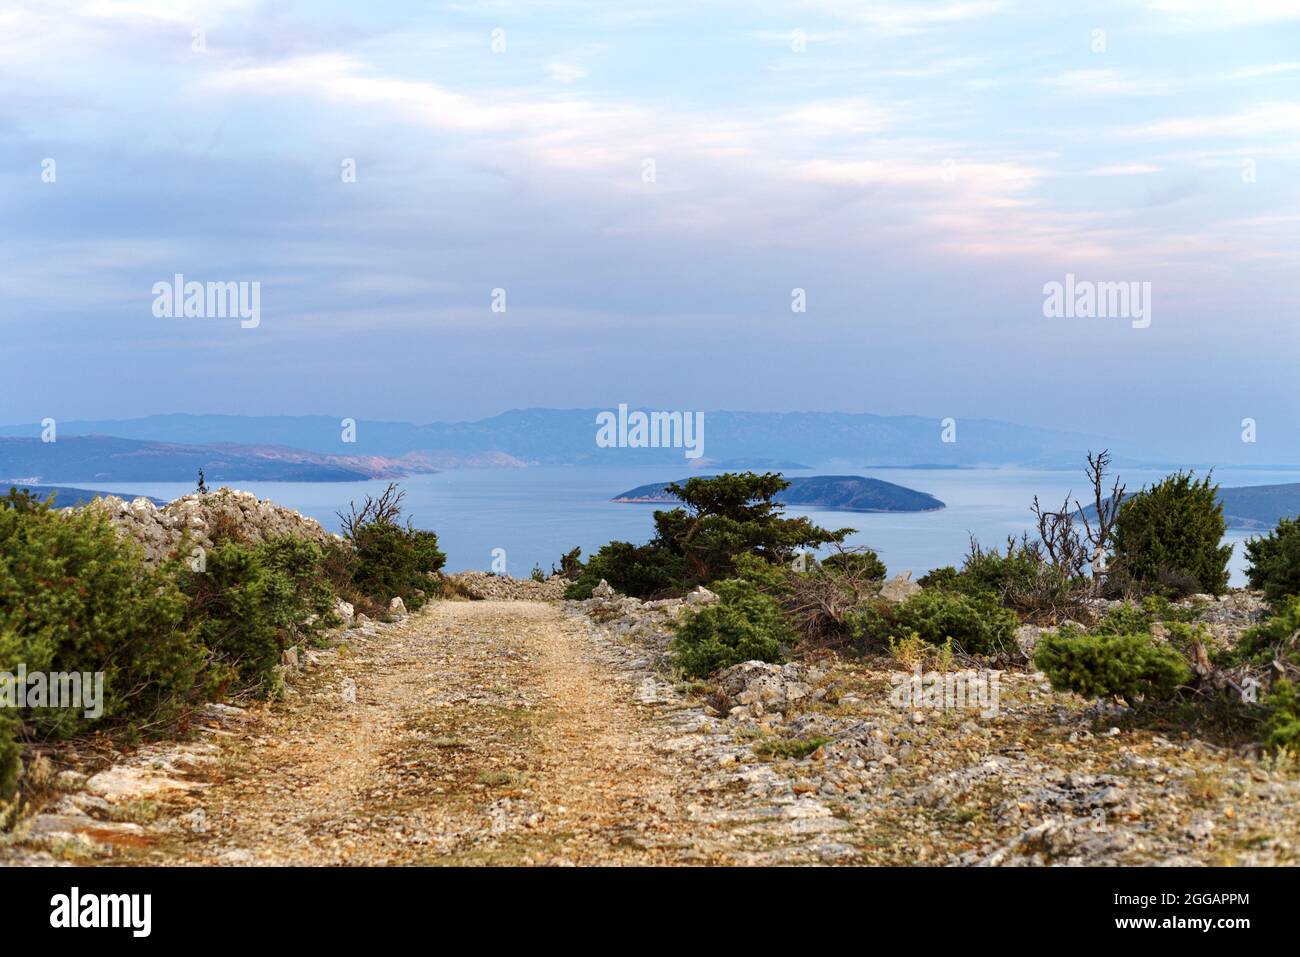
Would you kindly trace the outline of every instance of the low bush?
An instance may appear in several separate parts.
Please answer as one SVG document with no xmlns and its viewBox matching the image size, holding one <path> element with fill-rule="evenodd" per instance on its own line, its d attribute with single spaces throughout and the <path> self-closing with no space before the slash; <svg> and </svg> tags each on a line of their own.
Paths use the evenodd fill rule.
<svg viewBox="0 0 1300 957">
<path fill-rule="evenodd" d="M 1300 669 L 1300 597 L 1285 600 L 1276 614 L 1267 620 L 1245 631 L 1232 649 L 1221 655 L 1221 664 L 1230 665 L 1247 664 L 1270 668 L 1276 661 L 1287 669 Z"/>
<path fill-rule="evenodd" d="M 1300 753 L 1300 694 L 1291 680 L 1281 679 L 1276 682 L 1271 692 L 1261 700 L 1268 714 L 1263 727 L 1265 745 L 1274 750 L 1286 750 L 1294 754 Z"/>
<path fill-rule="evenodd" d="M 944 645 L 948 640 L 965 653 L 991 655 L 1006 651 L 1014 646 L 1014 632 L 1019 623 L 1015 614 L 1004 607 L 989 593 L 970 595 L 932 590 L 923 590 L 896 606 L 878 601 L 849 615 L 855 640 L 863 646 L 882 649 L 888 647 L 891 639 L 900 640 L 914 634 L 931 645 Z"/>
<path fill-rule="evenodd" d="M 21 772 L 21 748 L 17 741 L 18 725 L 16 718 L 6 712 L 0 712 L 0 806 L 11 800 L 17 791 L 19 777 Z"/>
<path fill-rule="evenodd" d="M 828 556 L 820 562 L 819 566 L 829 572 L 865 580 L 883 581 L 887 576 L 887 567 L 875 552 L 869 549 L 838 551 Z"/>
<path fill-rule="evenodd" d="M 851 639 L 850 614 L 878 593 L 885 568 L 873 551 L 840 551 L 822 561 L 807 556 L 797 563 L 774 564 L 755 555 L 740 555 L 735 561 L 736 575 L 750 582 L 760 591 L 776 600 L 802 643 L 832 645 Z"/>
<path fill-rule="evenodd" d="M 330 578 L 338 558 L 333 549 L 301 537 L 290 536 L 248 544 L 227 536 L 206 553 L 204 569 L 181 572 L 180 583 L 190 602 L 185 615 L 211 656 L 205 691 L 212 696 L 234 692 L 273 695 L 278 689 L 278 666 L 284 649 L 335 621 L 333 610 L 336 593 Z"/>
<path fill-rule="evenodd" d="M 578 546 L 560 556 L 559 567 L 552 566 L 551 576 L 562 578 L 569 581 L 574 581 L 582 574 L 583 564 L 580 559 L 582 547 Z"/>
<path fill-rule="evenodd" d="M 655 544 L 636 545 L 620 541 L 612 541 L 599 549 L 586 563 L 578 576 L 566 589 L 566 598 L 578 600 L 590 598 L 593 590 L 602 579 L 619 592 L 636 597 L 648 599 L 679 593 L 685 588 L 686 564 L 683 557 Z"/>
<path fill-rule="evenodd" d="M 688 677 L 704 677 L 719 669 L 750 660 L 781 662 L 795 637 L 775 600 L 759 591 L 751 582 L 734 579 L 715 583 L 719 602 L 683 614 L 677 625 L 672 645 L 678 665 Z"/>
<path fill-rule="evenodd" d="M 1166 700 L 1172 698 L 1177 689 L 1191 680 L 1192 672 L 1186 660 L 1173 648 L 1156 643 L 1149 633 L 1119 634 L 1086 634 L 1063 628 L 1058 634 L 1043 634 L 1035 650 L 1034 665 L 1046 674 L 1054 689 L 1071 691 L 1089 698 L 1120 697 L 1131 704 L 1139 699 Z"/>
<path fill-rule="evenodd" d="M 437 586 L 435 576 L 445 564 L 446 556 L 438 547 L 437 535 L 433 532 L 414 528 L 409 521 L 401 523 L 403 492 L 391 483 L 379 497 L 367 496 L 359 509 L 354 502 L 348 514 L 340 514 L 344 537 L 354 552 L 352 579 L 354 587 L 383 606 L 393 597 L 400 597 L 410 610 L 420 608 Z"/>
<path fill-rule="evenodd" d="M 1076 614 L 1090 587 L 1088 580 L 1072 573 L 1070 569 L 1056 565 L 1045 559 L 1041 550 L 1026 540 L 1009 539 L 1005 553 L 996 548 L 984 549 L 973 538 L 961 570 L 948 566 L 933 570 L 918 581 L 925 589 L 966 595 L 971 597 L 992 596 L 1001 604 L 1032 620 L 1054 620 Z"/>
<path fill-rule="evenodd" d="M 1245 545 L 1245 553 L 1248 561 L 1247 578 L 1251 587 L 1262 590 L 1268 602 L 1278 606 L 1286 599 L 1300 594 L 1300 519 L 1283 518 L 1269 535 L 1248 540 Z"/>
<path fill-rule="evenodd" d="M 107 516 L 97 510 L 55 511 L 50 505 L 18 492 L 0 500 L 0 672 L 15 673 L 21 663 L 28 672 L 103 673 L 103 711 L 98 720 L 141 728 L 170 720 L 190 702 L 206 657 L 185 617 L 186 599 L 174 581 L 175 567 L 148 568 L 136 542 L 119 537 Z M 66 737 L 86 727 L 84 708 L 26 708 L 17 717 L 40 737 Z"/>
</svg>

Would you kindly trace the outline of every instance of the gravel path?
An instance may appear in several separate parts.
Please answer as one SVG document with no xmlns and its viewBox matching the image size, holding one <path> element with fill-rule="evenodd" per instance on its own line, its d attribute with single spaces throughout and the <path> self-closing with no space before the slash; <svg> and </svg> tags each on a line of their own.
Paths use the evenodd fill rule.
<svg viewBox="0 0 1300 957">
<path fill-rule="evenodd" d="M 118 838 L 100 828 L 93 843 L 60 851 L 77 862 L 219 864 L 642 864 L 751 862 L 770 859 L 790 821 L 824 822 L 789 833 L 801 844 L 823 828 L 840 826 L 827 809 L 808 799 L 774 807 L 769 786 L 758 797 L 746 793 L 746 780 L 756 776 L 701 743 L 729 752 L 745 751 L 695 705 L 649 675 L 635 651 L 612 642 L 600 629 L 550 603 L 504 602 L 435 602 L 423 612 L 365 638 L 350 633 L 337 651 L 310 654 L 286 701 L 224 722 L 215 735 L 215 751 L 188 762 L 167 757 L 168 783 Z M 818 859 L 815 846 L 798 855 Z"/>
<path fill-rule="evenodd" d="M 305 652 L 284 701 L 247 710 L 212 706 L 195 740 L 143 747 L 97 775 L 63 780 L 58 797 L 0 845 L 0 863 L 221 864 L 1043 864 L 1295 864 L 1300 846 L 1300 779 L 1294 767 L 1272 768 L 1194 738 L 1171 740 L 1139 727 L 1113 727 L 1105 708 L 1051 692 L 1039 675 L 1005 673 L 1000 713 L 987 720 L 969 712 L 920 715 L 890 704 L 890 674 L 845 660 L 791 667 L 804 694 L 794 708 L 731 707 L 717 685 L 676 686 L 661 669 L 665 627 L 641 612 L 620 621 L 599 608 L 524 601 L 439 601 L 403 622 L 344 632 L 337 648 Z"/>
</svg>

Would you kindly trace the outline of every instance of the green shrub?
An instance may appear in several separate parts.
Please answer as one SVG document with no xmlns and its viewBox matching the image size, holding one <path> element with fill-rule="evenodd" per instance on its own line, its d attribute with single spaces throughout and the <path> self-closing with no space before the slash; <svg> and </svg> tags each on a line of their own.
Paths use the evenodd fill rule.
<svg viewBox="0 0 1300 957">
<path fill-rule="evenodd" d="M 853 529 L 829 531 L 812 524 L 806 517 L 785 518 L 774 496 L 790 485 L 779 474 L 746 472 L 694 478 L 668 485 L 666 490 L 681 500 L 684 507 L 654 512 L 655 536 L 645 546 L 616 541 L 600 548 L 565 595 L 571 598 L 587 598 L 602 577 L 618 591 L 640 598 L 654 598 L 685 593 L 694 587 L 735 576 L 735 561 L 743 555 L 753 555 L 778 565 L 787 562 L 797 551 L 843 541 Z"/>
<path fill-rule="evenodd" d="M 1300 696 L 1291 680 L 1282 679 L 1275 682 L 1272 691 L 1262 699 L 1262 704 L 1268 709 L 1268 716 L 1264 724 L 1264 744 L 1272 750 L 1285 749 L 1293 753 L 1300 753 Z"/>
<path fill-rule="evenodd" d="M 357 556 L 353 579 L 356 587 L 384 605 L 392 597 L 401 597 L 408 608 L 414 610 L 420 607 L 434 587 L 430 575 L 443 567 L 447 556 L 438 549 L 435 533 L 388 522 L 372 522 L 357 527 L 349 538 Z"/>
<path fill-rule="evenodd" d="M 761 592 L 776 600 L 801 642 L 834 644 L 852 637 L 848 617 L 853 610 L 877 595 L 885 567 L 871 551 L 838 553 L 820 562 L 810 558 L 796 568 L 790 563 L 776 564 L 753 554 L 739 555 L 734 562 L 737 576 L 750 582 Z"/>
<path fill-rule="evenodd" d="M 1268 666 L 1276 659 L 1300 668 L 1300 607 L 1300 597 L 1285 599 L 1276 615 L 1244 632 L 1233 649 L 1221 656 L 1225 665 L 1249 664 Z"/>
<path fill-rule="evenodd" d="M 288 536 L 262 542 L 255 550 L 268 569 L 285 577 L 291 583 L 299 624 L 313 615 L 321 626 L 331 620 L 336 596 L 330 580 L 325 551 L 315 542 L 299 536 Z"/>
<path fill-rule="evenodd" d="M 1113 535 L 1114 561 L 1135 581 L 1151 589 L 1179 593 L 1194 589 L 1219 595 L 1226 589 L 1229 576 L 1227 566 L 1232 550 L 1231 545 L 1219 545 L 1227 528 L 1217 496 L 1218 485 L 1211 485 L 1210 476 L 1195 482 L 1190 474 L 1179 472 L 1129 498 L 1120 508 Z"/>
<path fill-rule="evenodd" d="M 582 574 L 583 564 L 580 559 L 581 547 L 579 546 L 561 555 L 559 567 L 552 566 L 551 573 L 552 577 L 558 577 L 572 582 Z"/>
<path fill-rule="evenodd" d="M 834 573 L 840 573 L 877 581 L 885 579 L 887 575 L 887 567 L 874 551 L 865 549 L 860 551 L 848 551 L 838 552 L 827 557 L 819 563 L 820 567 Z"/>
<path fill-rule="evenodd" d="M 961 572 L 953 565 L 936 568 L 917 579 L 917 584 L 928 590 L 956 592 L 961 592 L 965 590 L 966 581 L 961 577 Z"/>
<path fill-rule="evenodd" d="M 409 609 L 418 609 L 438 586 L 433 576 L 445 565 L 446 555 L 439 549 L 436 533 L 414 528 L 409 521 L 401 523 L 402 505 L 405 493 L 391 483 L 378 497 L 366 496 L 360 508 L 353 502 L 348 514 L 340 513 L 344 539 L 353 549 L 352 578 L 355 588 L 385 608 L 392 597 L 400 597 Z"/>
<path fill-rule="evenodd" d="M 1152 626 L 1157 619 L 1152 610 L 1145 603 L 1140 604 L 1128 601 L 1107 612 L 1091 631 L 1095 634 L 1109 634 L 1113 635 L 1126 634 L 1150 633 Z"/>
<path fill-rule="evenodd" d="M 1177 688 L 1191 680 L 1192 672 L 1186 660 L 1170 647 L 1156 644 L 1150 634 L 1084 634 L 1063 628 L 1059 633 L 1042 635 L 1035 652 L 1034 665 L 1046 674 L 1054 689 L 1072 691 L 1089 698 L 1121 697 L 1131 704 L 1138 699 L 1167 700 L 1173 696 Z"/>
<path fill-rule="evenodd" d="M 174 565 L 153 569 L 143 564 L 140 546 L 118 536 L 106 514 L 97 509 L 58 511 L 30 496 L 12 493 L 0 501 L 0 671 L 14 674 L 21 663 L 30 672 L 103 673 L 103 714 L 96 721 L 137 729 L 171 720 L 193 700 L 206 655 L 185 618 L 187 600 L 176 584 Z M 28 708 L 16 717 L 42 737 L 64 737 L 85 729 L 87 722 L 82 708 Z"/>
<path fill-rule="evenodd" d="M 566 589 L 566 598 L 579 600 L 591 597 L 592 591 L 603 578 L 617 591 L 629 595 L 644 598 L 655 598 L 665 595 L 680 593 L 686 586 L 686 563 L 682 556 L 656 544 L 636 545 L 620 541 L 612 541 L 599 549 L 582 568 L 581 573 Z"/>
<path fill-rule="evenodd" d="M 973 654 L 996 654 L 1014 647 L 1014 631 L 1019 623 L 1015 614 L 1002 606 L 989 593 L 970 595 L 925 589 L 897 605 L 875 603 L 850 614 L 849 619 L 855 640 L 866 646 L 880 648 L 887 647 L 891 638 L 902 639 L 914 634 L 930 644 L 941 645 L 950 640 L 964 651 Z"/>
<path fill-rule="evenodd" d="M 204 645 L 213 655 L 209 692 L 219 695 L 232 691 L 266 694 L 276 689 L 275 669 L 281 660 L 281 652 L 296 639 L 296 625 L 309 614 L 299 597 L 292 577 L 268 563 L 265 549 L 228 542 L 208 551 L 205 570 L 184 575 L 184 586 L 191 600 L 189 615 Z"/>
<path fill-rule="evenodd" d="M 11 801 L 17 790 L 18 779 L 21 772 L 21 749 L 17 740 L 17 720 L 10 714 L 0 711 L 0 803 Z"/>
<path fill-rule="evenodd" d="M 1283 518 L 1269 535 L 1248 540 L 1244 548 L 1248 560 L 1247 577 L 1251 588 L 1262 589 L 1268 602 L 1278 605 L 1286 598 L 1300 594 L 1300 519 Z"/>
<path fill-rule="evenodd" d="M 687 676 L 704 677 L 719 669 L 750 660 L 780 662 L 784 660 L 785 648 L 793 643 L 795 637 L 776 602 L 756 589 L 751 582 L 735 579 L 716 583 L 719 602 L 684 614 L 678 623 L 672 645 L 678 664 Z"/>
<path fill-rule="evenodd" d="M 1037 582 L 1043 561 L 1032 549 L 1009 544 L 1005 555 L 995 548 L 985 550 L 973 543 L 962 569 L 963 591 L 968 594 L 988 593 L 1003 598 L 1012 593 L 1030 592 Z"/>
</svg>

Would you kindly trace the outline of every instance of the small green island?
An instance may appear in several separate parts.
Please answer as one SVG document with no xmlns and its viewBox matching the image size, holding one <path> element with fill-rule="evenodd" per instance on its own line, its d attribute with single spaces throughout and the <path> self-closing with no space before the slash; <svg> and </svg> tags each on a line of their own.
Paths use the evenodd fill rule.
<svg viewBox="0 0 1300 957">
<path fill-rule="evenodd" d="M 775 500 L 786 506 L 857 512 L 910 512 L 933 511 L 944 508 L 945 504 L 930 494 L 874 478 L 841 475 L 824 476 L 788 477 L 789 487 L 776 494 Z M 668 481 L 639 486 L 613 497 L 611 501 L 617 503 L 677 504 L 681 501 L 667 491 Z"/>
</svg>

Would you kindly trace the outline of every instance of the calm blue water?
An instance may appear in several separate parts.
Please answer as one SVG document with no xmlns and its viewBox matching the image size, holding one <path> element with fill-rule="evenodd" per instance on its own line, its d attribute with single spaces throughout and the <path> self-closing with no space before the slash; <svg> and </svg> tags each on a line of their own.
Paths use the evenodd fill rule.
<svg viewBox="0 0 1300 957">
<path fill-rule="evenodd" d="M 651 468 L 538 467 L 534 468 L 453 471 L 403 478 L 407 511 L 417 526 L 436 530 L 451 571 L 490 568 L 494 548 L 505 549 L 509 574 L 526 577 L 536 562 L 548 571 L 563 552 L 579 544 L 586 556 L 612 538 L 641 542 L 651 537 L 653 505 L 613 504 L 608 499 L 637 485 L 686 477 L 690 472 Z M 1082 473 L 1009 469 L 978 469 L 947 471 L 890 469 L 843 473 L 867 475 L 934 494 L 949 507 L 933 513 L 879 514 L 790 509 L 789 514 L 805 514 L 824 527 L 858 529 L 849 543 L 874 547 L 894 574 L 910 568 L 917 577 L 934 567 L 960 563 L 972 533 L 986 546 L 999 545 L 1033 525 L 1028 506 L 1036 493 L 1047 507 L 1057 507 L 1067 490 L 1082 496 L 1086 489 Z M 357 483 L 239 482 L 239 487 L 312 516 L 337 532 L 336 512 L 366 494 L 381 491 L 387 483 L 381 480 Z M 1300 482 L 1300 471 L 1219 469 L 1214 476 L 1224 486 Z M 193 491 L 192 483 L 95 484 L 109 491 L 149 495 L 168 500 Z M 1230 531 L 1228 540 L 1234 542 L 1233 584 L 1243 584 L 1241 544 L 1250 534 Z M 1133 470 L 1122 473 L 1130 491 L 1163 477 L 1163 472 Z M 822 470 L 788 474 L 829 474 Z"/>
</svg>

